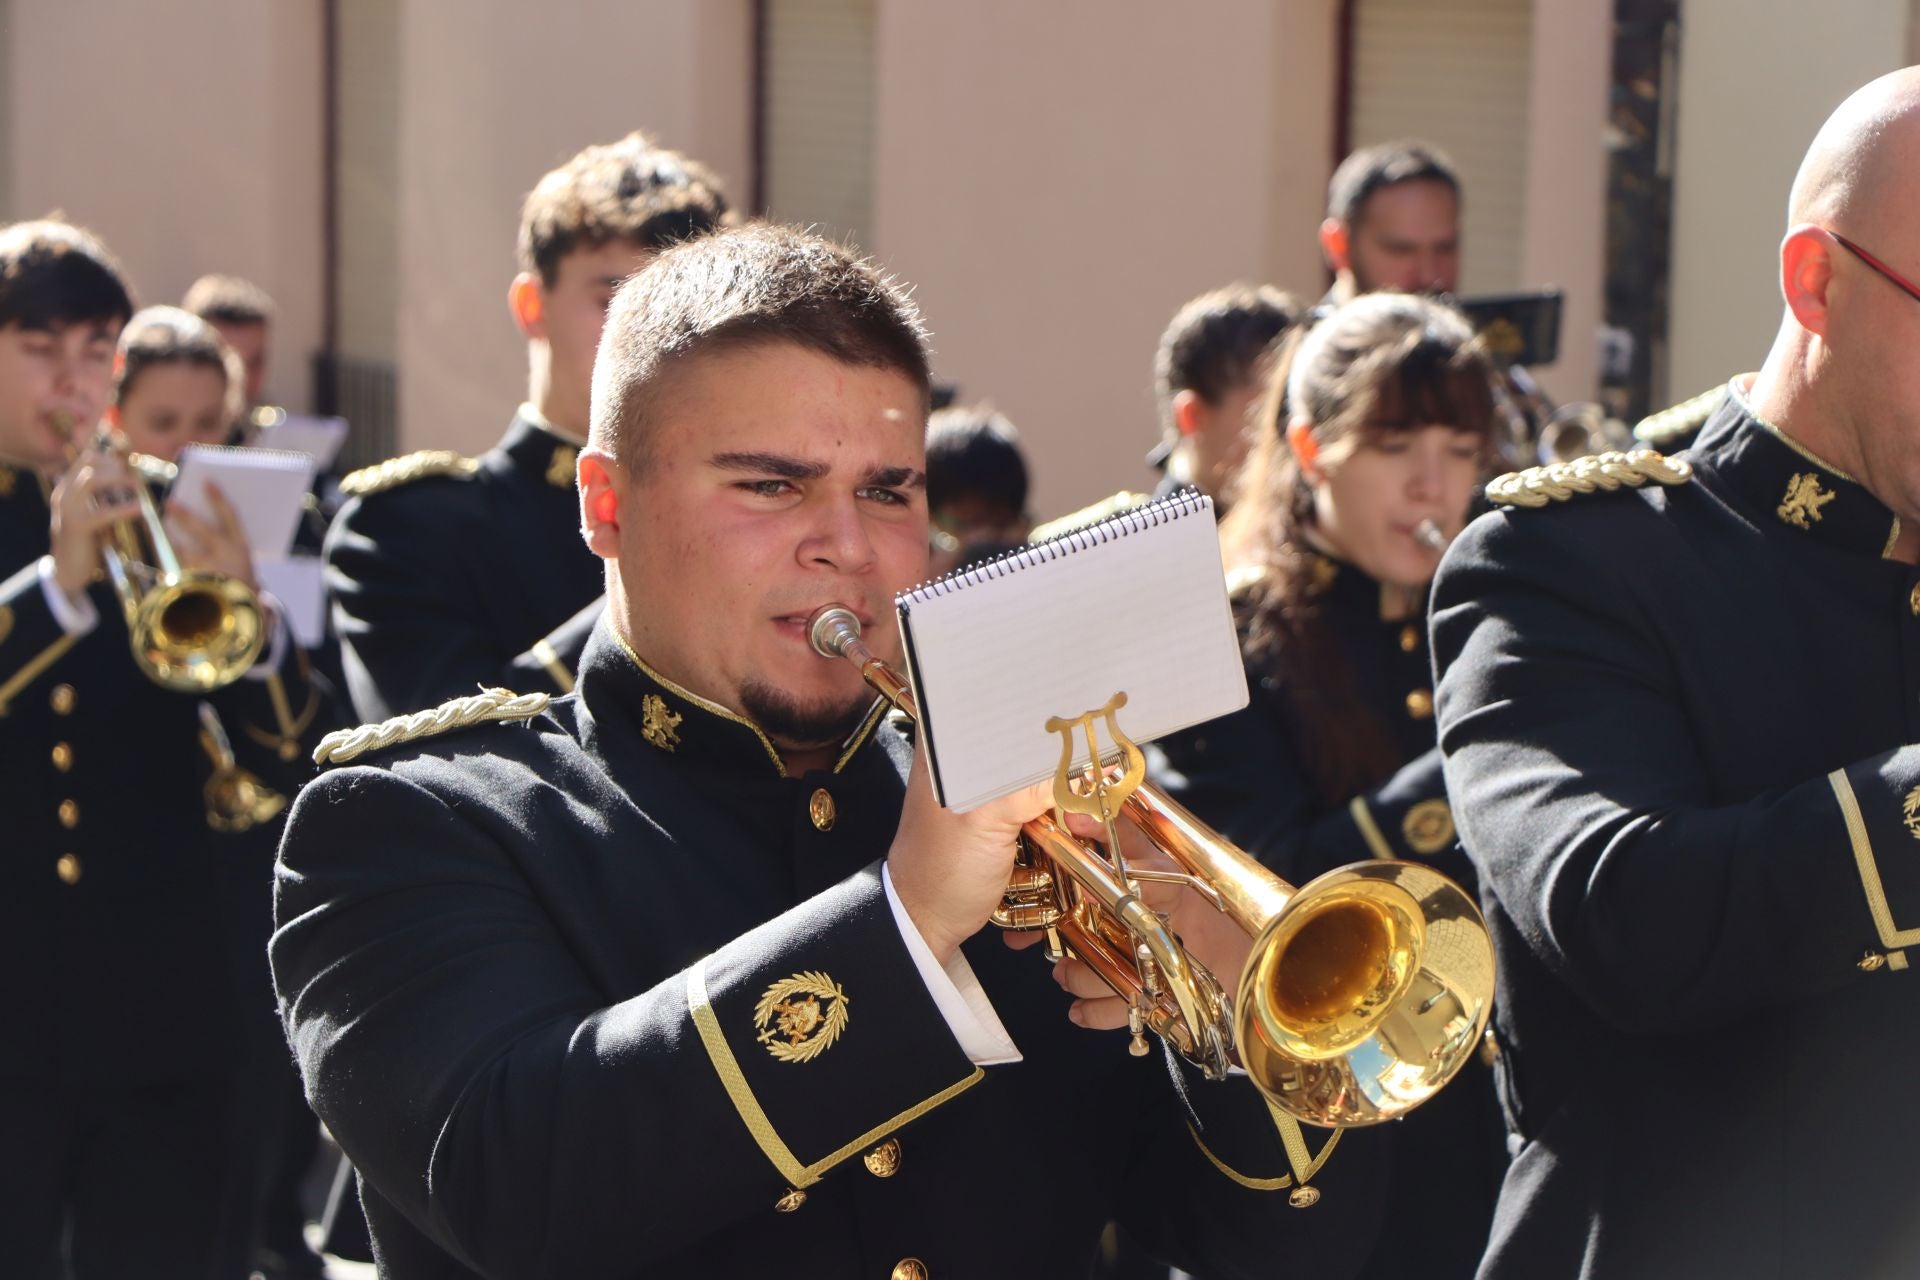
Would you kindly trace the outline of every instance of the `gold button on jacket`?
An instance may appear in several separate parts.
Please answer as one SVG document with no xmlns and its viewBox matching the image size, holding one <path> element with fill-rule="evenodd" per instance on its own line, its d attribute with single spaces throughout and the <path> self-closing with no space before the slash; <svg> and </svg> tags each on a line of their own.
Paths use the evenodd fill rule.
<svg viewBox="0 0 1920 1280">
<path fill-rule="evenodd" d="M 71 886 L 77 884 L 82 875 L 81 861 L 77 855 L 69 853 L 60 856 L 56 862 L 55 869 L 58 878 L 64 883 Z"/>
<path fill-rule="evenodd" d="M 831 830 L 836 820 L 837 812 L 832 795 L 824 788 L 818 788 L 813 793 L 809 802 L 809 813 L 812 823 L 821 833 Z"/>
<path fill-rule="evenodd" d="M 866 1154 L 863 1160 L 865 1166 L 870 1173 L 879 1178 L 889 1178 L 899 1171 L 902 1152 L 901 1145 L 897 1139 L 889 1139 Z"/>
<path fill-rule="evenodd" d="M 916 1258 L 909 1257 L 902 1260 L 895 1265 L 891 1273 L 891 1280 L 928 1280 L 930 1273 L 926 1265 Z"/>
</svg>

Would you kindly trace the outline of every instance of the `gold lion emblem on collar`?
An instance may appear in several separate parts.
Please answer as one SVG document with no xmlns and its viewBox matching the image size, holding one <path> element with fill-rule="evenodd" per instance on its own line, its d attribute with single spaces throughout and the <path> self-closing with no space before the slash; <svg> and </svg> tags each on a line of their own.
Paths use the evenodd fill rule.
<svg viewBox="0 0 1920 1280">
<path fill-rule="evenodd" d="M 1790 480 L 1784 498 L 1775 513 L 1782 521 L 1804 530 L 1823 519 L 1822 508 L 1838 497 L 1836 493 L 1822 488 L 1817 474 L 1808 471 L 1794 475 Z"/>
<path fill-rule="evenodd" d="M 807 1062 L 818 1056 L 835 1042 L 848 1024 L 847 998 L 842 988 L 822 971 L 808 971 L 788 977 L 768 987 L 753 1010 L 758 1040 L 774 1058 L 784 1062 Z"/>
<path fill-rule="evenodd" d="M 649 694 L 642 699 L 642 735 L 645 740 L 663 750 L 673 752 L 680 741 L 676 730 L 683 717 L 669 709 L 663 699 L 657 695 Z"/>
</svg>

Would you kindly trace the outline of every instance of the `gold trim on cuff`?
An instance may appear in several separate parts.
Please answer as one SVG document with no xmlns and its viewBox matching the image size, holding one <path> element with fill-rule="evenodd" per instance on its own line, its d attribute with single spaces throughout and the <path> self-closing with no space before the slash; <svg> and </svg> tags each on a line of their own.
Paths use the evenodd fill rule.
<svg viewBox="0 0 1920 1280">
<path fill-rule="evenodd" d="M 1884 946 L 1894 949 L 1920 944 L 1920 927 L 1904 930 L 1896 927 L 1879 872 L 1863 815 L 1851 783 L 1844 770 L 1835 770 L 1829 776 L 1829 782 L 1836 796 L 1847 830 L 1863 888 L 1878 935 Z"/>
<path fill-rule="evenodd" d="M 888 1134 L 953 1098 L 986 1077 L 984 1070 L 976 1065 L 970 1075 L 866 1132 L 813 1164 L 802 1165 L 782 1140 L 756 1098 L 741 1071 L 712 1008 L 705 981 L 705 960 L 699 960 L 688 970 L 687 993 L 690 1015 L 726 1092 L 754 1140 L 783 1178 L 796 1189 L 816 1184 L 827 1170 L 873 1145 Z"/>
<path fill-rule="evenodd" d="M 1363 796 L 1356 796 L 1349 802 L 1349 812 L 1374 858 L 1392 860 L 1395 855 L 1375 821 Z"/>
</svg>

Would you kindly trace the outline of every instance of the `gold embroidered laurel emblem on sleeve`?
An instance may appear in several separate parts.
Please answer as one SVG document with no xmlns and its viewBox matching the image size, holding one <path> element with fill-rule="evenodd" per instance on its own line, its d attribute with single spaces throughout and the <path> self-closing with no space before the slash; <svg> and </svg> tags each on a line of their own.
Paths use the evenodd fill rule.
<svg viewBox="0 0 1920 1280">
<path fill-rule="evenodd" d="M 752 1012 L 757 1030 L 756 1039 L 777 1060 L 795 1063 L 810 1061 L 832 1046 L 848 1025 L 848 1000 L 844 992 L 824 971 L 807 971 L 789 977 L 769 985 Z"/>
</svg>

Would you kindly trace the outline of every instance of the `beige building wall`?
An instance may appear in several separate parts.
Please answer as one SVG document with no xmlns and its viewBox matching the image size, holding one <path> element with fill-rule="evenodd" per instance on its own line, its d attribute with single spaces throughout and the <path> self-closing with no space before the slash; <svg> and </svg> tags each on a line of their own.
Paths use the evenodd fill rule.
<svg viewBox="0 0 1920 1280">
<path fill-rule="evenodd" d="M 192 279 L 209 270 L 233 273 L 255 280 L 275 298 L 280 313 L 268 392 L 299 405 L 309 398 L 310 356 L 318 345 L 321 303 L 321 9 L 317 3 L 200 0 L 188 6 L 126 0 L 11 0 L 0 37 L 0 109 L 8 134 L 0 155 L 9 163 L 0 215 L 13 219 L 59 211 L 99 232 L 127 266 L 143 303 L 177 303 Z"/>
<path fill-rule="evenodd" d="M 396 331 L 402 449 L 441 447 L 477 452 L 496 440 L 526 390 L 525 347 L 506 309 L 520 202 L 539 177 L 585 145 L 644 128 L 664 143 L 693 153 L 717 170 L 733 197 L 744 202 L 750 163 L 751 7 L 748 0 L 552 0 L 534 7 L 523 0 L 404 0 L 399 35 L 398 285 Z"/>
<path fill-rule="evenodd" d="M 1605 143 L 1610 94 L 1612 30 L 1611 5 L 1587 0 L 1535 0 L 1532 22 L 1526 112 L 1525 182 L 1518 278 L 1521 288 L 1557 286 L 1566 291 L 1559 358 L 1554 365 L 1532 371 L 1550 397 L 1560 404 L 1595 399 L 1599 382 L 1599 335 L 1604 309 L 1607 154 Z"/>
<path fill-rule="evenodd" d="M 914 285 L 934 332 L 938 376 L 958 384 L 964 399 L 990 399 L 1022 429 L 1035 478 L 1034 511 L 1046 518 L 1123 487 L 1151 485 L 1143 455 L 1159 436 L 1150 374 L 1158 337 L 1181 302 L 1235 279 L 1274 281 L 1312 300 L 1325 285 L 1312 248 L 1331 151 L 1332 0 L 1248 1 L 1172 6 L 1148 0 L 982 0 L 959 6 L 892 0 L 881 5 L 876 57 L 877 111 L 872 250 L 887 267 Z M 1305 67 L 1304 84 L 1288 85 L 1285 72 Z"/>
<path fill-rule="evenodd" d="M 1913 15 L 1911 0 L 1845 0 L 1845 22 L 1830 21 L 1834 8 L 1800 0 L 1687 0 L 1683 8 L 1676 151 L 1670 366 L 1665 399 L 1670 403 L 1760 365 L 1783 316 L 1776 269 L 1789 189 L 1804 151 L 1831 110 L 1863 83 L 1906 63 Z"/>
</svg>

